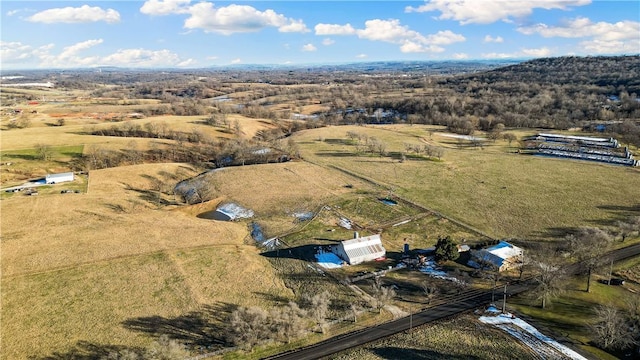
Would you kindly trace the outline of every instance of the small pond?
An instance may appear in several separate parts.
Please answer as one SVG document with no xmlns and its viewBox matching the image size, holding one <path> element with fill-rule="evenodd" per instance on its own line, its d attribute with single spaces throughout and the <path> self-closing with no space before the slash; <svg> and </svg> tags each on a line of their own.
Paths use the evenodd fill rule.
<svg viewBox="0 0 640 360">
<path fill-rule="evenodd" d="M 385 204 L 390 206 L 394 206 L 398 204 L 397 201 L 387 198 L 381 198 L 380 201 Z"/>
</svg>

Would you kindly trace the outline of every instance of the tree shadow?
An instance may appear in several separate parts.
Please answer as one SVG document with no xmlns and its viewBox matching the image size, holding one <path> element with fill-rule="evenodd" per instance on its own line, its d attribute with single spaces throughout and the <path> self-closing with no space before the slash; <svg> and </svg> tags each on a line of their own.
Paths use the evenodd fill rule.
<svg viewBox="0 0 640 360">
<path fill-rule="evenodd" d="M 257 295 L 262 297 L 268 301 L 279 305 L 285 305 L 289 303 L 289 302 L 293 300 L 282 296 L 269 293 L 261 292 L 253 292 L 253 294 Z"/>
<path fill-rule="evenodd" d="M 309 262 L 316 262 L 315 254 L 321 247 L 325 247 L 326 245 L 313 244 L 309 244 L 283 249 L 278 249 L 265 252 L 261 253 L 262 256 L 269 258 L 281 258 L 294 259 L 301 260 Z"/>
<path fill-rule="evenodd" d="M 43 357 L 30 357 L 30 359 L 35 360 L 90 360 L 111 358 L 109 357 L 124 351 L 129 351 L 138 354 L 142 353 L 143 349 L 136 347 L 129 347 L 117 345 L 110 345 L 96 344 L 84 341 L 78 341 L 74 348 L 65 353 L 56 352 L 51 355 Z"/>
<path fill-rule="evenodd" d="M 353 157 L 357 156 L 357 154 L 350 152 L 345 152 L 325 151 L 321 151 L 323 152 L 318 152 L 314 153 L 318 156 L 325 157 Z"/>
<path fill-rule="evenodd" d="M 426 359 L 433 360 L 431 359 L 468 360 L 480 359 L 476 356 L 468 355 L 459 355 L 440 353 L 432 350 L 409 348 L 402 348 L 389 346 L 387 347 L 382 347 L 369 350 L 381 358 L 388 360 L 399 360 L 412 359 L 417 360 L 422 359 Z"/>
<path fill-rule="evenodd" d="M 578 227 L 552 227 L 544 230 L 538 231 L 534 233 L 535 237 L 543 238 L 547 238 L 562 239 L 569 235 L 577 233 L 579 229 Z"/>
<path fill-rule="evenodd" d="M 228 347 L 233 346 L 225 336 L 229 333 L 228 322 L 229 315 L 237 308 L 237 305 L 219 302 L 217 304 L 204 307 L 202 310 L 192 312 L 173 318 L 167 318 L 160 316 L 154 316 L 129 319 L 123 322 L 123 326 L 129 330 L 145 333 L 158 337 L 165 335 L 172 339 L 175 339 L 191 347 L 203 347 L 209 349 L 213 347 Z"/>
</svg>

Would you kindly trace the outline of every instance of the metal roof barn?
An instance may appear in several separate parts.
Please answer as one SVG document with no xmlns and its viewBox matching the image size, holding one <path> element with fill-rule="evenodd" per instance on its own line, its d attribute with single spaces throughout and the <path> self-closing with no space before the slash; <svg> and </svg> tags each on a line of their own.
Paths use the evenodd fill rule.
<svg viewBox="0 0 640 360">
<path fill-rule="evenodd" d="M 473 256 L 474 260 L 473 260 L 477 265 L 477 261 L 493 264 L 492 265 L 500 271 L 503 271 L 513 267 L 519 266 L 523 255 L 523 250 L 520 248 L 504 241 L 500 241 L 499 243 L 491 247 L 474 252 Z"/>
<path fill-rule="evenodd" d="M 356 231 L 354 239 L 346 240 L 337 245 L 332 247 L 332 251 L 341 258 L 346 261 L 351 265 L 359 264 L 363 262 L 370 261 L 386 256 L 386 251 L 381 242 L 381 238 L 379 234 L 377 234 L 365 237 L 360 237 Z"/>
<path fill-rule="evenodd" d="M 46 175 L 45 180 L 46 184 L 54 184 L 63 182 L 67 182 L 74 181 L 74 173 L 72 172 L 67 172 L 69 173 L 48 174 Z"/>
</svg>

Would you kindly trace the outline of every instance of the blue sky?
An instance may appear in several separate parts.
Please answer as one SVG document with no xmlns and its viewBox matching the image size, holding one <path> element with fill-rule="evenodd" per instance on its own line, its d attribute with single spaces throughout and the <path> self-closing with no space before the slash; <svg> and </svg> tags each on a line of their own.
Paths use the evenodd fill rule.
<svg viewBox="0 0 640 360">
<path fill-rule="evenodd" d="M 195 68 L 235 64 L 307 64 L 394 60 L 515 59 L 572 55 L 640 54 L 640 1 L 550 0 L 311 1 L 220 1 L 198 0 L 101 1 L 10 1 L 0 0 L 1 30 L 1 69 L 62 68 L 108 66 L 151 68 L 166 67 Z"/>
</svg>

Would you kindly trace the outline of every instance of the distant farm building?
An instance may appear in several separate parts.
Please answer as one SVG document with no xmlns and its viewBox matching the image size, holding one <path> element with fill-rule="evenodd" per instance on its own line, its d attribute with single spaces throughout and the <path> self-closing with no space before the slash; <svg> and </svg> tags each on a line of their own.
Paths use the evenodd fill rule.
<svg viewBox="0 0 640 360">
<path fill-rule="evenodd" d="M 64 182 L 69 182 L 74 181 L 74 173 L 72 172 L 67 172 L 69 173 L 48 174 L 46 175 L 45 179 L 45 183 L 48 184 L 54 184 Z"/>
<path fill-rule="evenodd" d="M 488 248 L 472 252 L 472 259 L 468 265 L 479 268 L 488 265 L 500 271 L 503 271 L 520 266 L 523 258 L 523 249 L 504 241 L 500 241 L 499 243 Z"/>
<path fill-rule="evenodd" d="M 586 160 L 629 166 L 636 166 L 640 165 L 639 161 L 634 159 L 632 154 L 628 148 L 621 149 L 617 140 L 613 138 L 607 138 L 576 136 L 544 133 L 540 133 L 536 135 L 524 138 L 524 150 L 538 155 Z"/>
<path fill-rule="evenodd" d="M 385 257 L 386 251 L 381 242 L 381 238 L 379 234 L 377 234 L 365 237 L 360 237 L 357 231 L 353 239 L 343 241 L 339 244 L 332 247 L 332 252 L 351 265 L 361 264 L 360 263 L 374 260 Z"/>
</svg>

